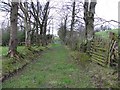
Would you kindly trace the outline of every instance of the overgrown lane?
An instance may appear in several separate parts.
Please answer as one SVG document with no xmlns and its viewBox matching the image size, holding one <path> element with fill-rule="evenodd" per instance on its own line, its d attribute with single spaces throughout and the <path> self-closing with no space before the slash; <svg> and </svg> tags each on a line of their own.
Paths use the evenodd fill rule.
<svg viewBox="0 0 120 90">
<path fill-rule="evenodd" d="M 70 52 L 67 48 L 60 44 L 53 44 L 51 48 L 43 53 L 43 55 L 34 63 L 32 63 L 26 67 L 22 74 L 15 76 L 8 80 L 3 83 L 3 88 L 9 87 L 13 88 L 46 88 L 46 87 L 50 88 L 61 87 L 59 88 L 65 87 L 78 88 L 78 87 L 82 88 L 89 87 L 94 87 L 94 86 L 91 82 L 91 81 L 90 77 L 75 64 L 72 59 L 69 53 Z"/>
</svg>

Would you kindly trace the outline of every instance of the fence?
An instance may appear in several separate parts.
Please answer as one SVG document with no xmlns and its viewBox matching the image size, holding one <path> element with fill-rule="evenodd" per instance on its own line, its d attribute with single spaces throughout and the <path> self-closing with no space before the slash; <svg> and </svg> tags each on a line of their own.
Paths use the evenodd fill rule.
<svg viewBox="0 0 120 90">
<path fill-rule="evenodd" d="M 118 45 L 117 39 L 115 33 L 110 32 L 109 37 L 109 39 L 104 39 L 100 37 L 96 36 L 94 38 L 91 42 L 91 47 L 89 53 L 90 51 L 91 59 L 92 61 L 97 63 L 103 66 L 114 66 L 112 65 L 117 66 L 118 54 L 118 47 L 117 43 Z"/>
</svg>

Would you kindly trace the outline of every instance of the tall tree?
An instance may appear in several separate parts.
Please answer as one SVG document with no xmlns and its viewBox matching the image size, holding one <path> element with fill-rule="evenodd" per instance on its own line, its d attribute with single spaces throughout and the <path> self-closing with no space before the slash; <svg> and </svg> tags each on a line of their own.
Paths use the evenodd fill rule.
<svg viewBox="0 0 120 90">
<path fill-rule="evenodd" d="M 36 9 L 34 4 L 32 0 L 31 5 L 32 10 L 30 10 L 30 11 L 33 16 L 35 21 L 34 20 L 34 25 L 36 29 L 36 32 L 32 32 L 32 34 L 35 33 L 35 37 L 36 41 L 35 39 L 36 43 L 37 44 L 39 40 L 38 39 L 38 19 L 39 19 L 37 15 L 36 16 L 36 12 L 38 8 Z M 37 3 L 37 8 L 38 6 L 38 1 Z M 37 11 L 37 13 L 38 13 L 38 12 Z"/>
<path fill-rule="evenodd" d="M 8 55 L 10 55 L 10 57 L 13 57 L 17 55 L 17 42 L 18 44 L 17 35 L 17 28 L 18 14 L 18 4 L 20 3 L 16 2 L 11 2 L 11 6 L 10 17 L 10 22 L 11 28 L 10 35 L 9 48 Z"/>
<path fill-rule="evenodd" d="M 47 45 L 47 41 L 46 43 L 47 40 L 46 37 L 46 33 L 47 25 L 48 17 L 49 11 L 48 13 L 49 5 L 49 1 L 48 1 L 45 6 L 44 11 L 43 26 L 44 30 L 43 32 L 43 36 L 42 41 L 43 39 L 43 45 Z"/>
<path fill-rule="evenodd" d="M 63 39 L 64 43 L 66 43 L 66 39 L 67 29 L 67 23 L 68 15 L 66 15 L 64 21 L 64 32 Z"/>
<path fill-rule="evenodd" d="M 28 2 L 24 2 L 24 7 L 23 5 L 20 1 L 20 7 L 24 15 L 24 19 L 25 33 L 25 44 L 26 46 L 30 46 L 31 42 L 30 32 L 31 30 L 31 24 L 30 20 L 31 16 L 29 13 L 28 6 Z"/>
<path fill-rule="evenodd" d="M 43 46 L 44 42 L 45 41 L 47 41 L 43 39 L 45 39 L 46 31 L 48 17 L 48 13 L 49 5 L 49 1 L 47 2 L 43 10 L 42 11 L 42 7 L 38 1 L 37 2 L 37 6 L 35 6 L 35 5 L 32 1 L 31 4 L 32 9 L 31 13 L 33 16 L 35 20 L 36 30 L 36 42 L 39 43 L 37 44 L 42 43 Z M 39 35 L 38 31 L 39 33 L 38 28 L 40 28 L 40 35 Z M 38 37 L 39 36 L 41 37 Z"/>
<path fill-rule="evenodd" d="M 38 35 L 39 29 L 38 30 L 39 23 L 39 16 L 40 8 L 40 4 L 38 0 L 37 0 L 37 4 L 36 15 L 36 42 L 39 43 L 39 33 Z"/>
<path fill-rule="evenodd" d="M 75 18 L 75 0 L 74 0 L 73 4 L 72 17 L 71 23 L 70 34 L 70 43 L 72 41 L 71 38 L 72 40 L 73 30 Z"/>
<path fill-rule="evenodd" d="M 86 44 L 88 48 L 86 50 L 88 49 L 89 51 L 89 41 L 93 39 L 94 35 L 94 16 L 95 12 L 96 0 L 91 0 L 90 4 L 88 0 L 85 0 L 84 5 L 84 14 L 85 28 L 85 34 L 86 40 Z"/>
<path fill-rule="evenodd" d="M 70 34 L 70 38 L 69 43 L 71 46 L 72 48 L 73 42 L 73 29 L 75 21 L 75 3 L 76 5 L 75 1 L 76 0 L 74 0 L 72 8 L 72 18 L 71 23 Z"/>
</svg>

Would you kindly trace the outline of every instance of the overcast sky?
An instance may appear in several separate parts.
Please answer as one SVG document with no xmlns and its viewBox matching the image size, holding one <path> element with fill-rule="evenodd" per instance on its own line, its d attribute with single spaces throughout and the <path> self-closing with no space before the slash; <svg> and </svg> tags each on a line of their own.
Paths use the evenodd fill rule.
<svg viewBox="0 0 120 90">
<path fill-rule="evenodd" d="M 97 0 L 96 8 L 95 11 L 97 15 L 97 17 L 100 17 L 107 20 L 114 20 L 118 21 L 118 3 L 120 0 Z M 60 3 L 66 2 L 71 0 L 54 0 L 57 2 L 62 2 Z M 113 23 L 113 24 L 118 25 L 117 23 Z M 83 1 L 84 3 L 84 0 L 80 0 Z"/>
<path fill-rule="evenodd" d="M 97 0 L 96 11 L 96 13 L 98 16 L 108 20 L 114 19 L 112 20 L 118 20 L 118 3 L 120 0 Z"/>
<path fill-rule="evenodd" d="M 97 0 L 96 10 L 95 10 L 98 17 L 105 18 L 103 19 L 110 20 L 114 20 L 118 21 L 118 3 L 120 0 Z M 51 0 L 52 2 L 50 3 L 53 3 L 58 6 L 62 5 L 64 2 L 72 1 L 70 0 Z M 4 17 L 4 13 L 1 12 L 0 15 L 0 25 L 2 20 L 3 22 L 4 18 L 3 15 Z M 44 1 L 48 1 L 46 0 L 41 0 Z M 83 1 L 85 0 L 80 0 Z M 55 33 L 57 33 L 56 31 Z"/>
<path fill-rule="evenodd" d="M 118 3 L 120 0 L 97 0 L 96 10 L 96 14 L 100 17 L 108 20 L 114 19 L 112 20 L 118 20 Z M 54 0 L 54 1 L 64 3 L 62 2 L 72 1 L 70 0 Z M 82 1 L 84 2 L 84 0 L 79 0 Z M 91 0 L 89 0 L 89 1 L 90 1 Z"/>
</svg>

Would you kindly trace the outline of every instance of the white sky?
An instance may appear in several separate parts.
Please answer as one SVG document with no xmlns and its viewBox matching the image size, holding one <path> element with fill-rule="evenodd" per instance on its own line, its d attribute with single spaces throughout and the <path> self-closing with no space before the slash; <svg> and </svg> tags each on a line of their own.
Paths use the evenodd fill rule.
<svg viewBox="0 0 120 90">
<path fill-rule="evenodd" d="M 107 20 L 111 20 L 112 19 L 117 21 L 118 19 L 118 3 L 120 0 L 97 0 L 96 11 L 96 13 L 98 16 Z"/>
<path fill-rule="evenodd" d="M 118 21 L 118 3 L 120 0 L 97 0 L 97 2 L 95 12 L 97 15 L 97 17 L 100 17 L 104 19 L 109 21 L 110 20 L 114 20 Z M 71 1 L 69 0 L 56 0 L 54 1 L 59 1 L 64 2 Z M 118 25 L 117 23 L 113 23 L 113 24 Z M 79 0 L 82 1 L 84 2 L 84 0 Z M 90 1 L 91 0 L 89 0 L 89 1 Z M 119 6 L 119 8 L 120 8 L 120 7 Z"/>
<path fill-rule="evenodd" d="M 107 20 L 114 20 L 118 21 L 118 3 L 120 0 L 97 0 L 96 10 L 95 10 L 98 17 L 99 17 L 103 18 Z M 64 3 L 64 2 L 73 1 L 71 0 L 51 0 L 52 2 L 50 3 L 54 2 L 53 3 L 59 6 L 60 5 Z M 4 13 L 0 12 L 0 25 L 2 20 L 3 22 L 4 18 L 3 15 L 4 17 Z M 58 31 L 54 31 L 55 35 L 57 32 Z M 48 1 L 46 0 L 41 0 L 44 1 Z M 81 0 L 79 1 L 83 1 L 85 0 Z"/>
<path fill-rule="evenodd" d="M 120 0 L 97 0 L 96 11 L 96 13 L 98 16 L 107 20 L 112 20 L 110 19 L 117 20 L 118 20 L 118 3 Z M 74 0 L 50 0 L 59 4 L 61 4 L 65 2 L 72 1 Z M 84 0 L 80 0 L 78 1 L 83 1 L 84 3 Z M 41 0 L 44 1 L 48 1 L 46 0 Z"/>
</svg>

